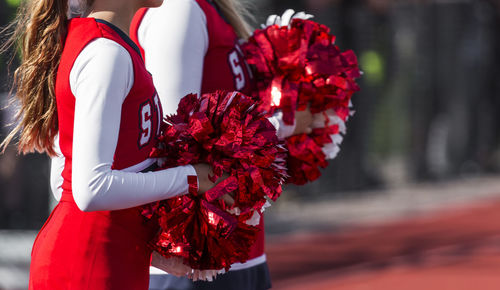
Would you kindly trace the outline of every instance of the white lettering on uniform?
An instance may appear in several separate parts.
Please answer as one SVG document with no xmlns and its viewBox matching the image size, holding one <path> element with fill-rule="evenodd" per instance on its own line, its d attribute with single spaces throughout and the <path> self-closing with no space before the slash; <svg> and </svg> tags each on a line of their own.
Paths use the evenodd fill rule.
<svg viewBox="0 0 500 290">
<path fill-rule="evenodd" d="M 238 54 L 236 50 L 233 50 L 229 55 L 229 62 L 232 69 L 235 80 L 235 84 L 236 90 L 240 90 L 244 88 L 245 84 L 245 79 L 243 69 L 240 62 Z"/>
<path fill-rule="evenodd" d="M 151 106 L 149 102 L 143 105 L 141 109 L 141 118 L 142 116 L 141 125 L 142 133 L 140 139 L 140 145 L 141 147 L 147 144 L 149 141 L 151 137 L 151 129 L 152 125 L 151 118 Z"/>
</svg>

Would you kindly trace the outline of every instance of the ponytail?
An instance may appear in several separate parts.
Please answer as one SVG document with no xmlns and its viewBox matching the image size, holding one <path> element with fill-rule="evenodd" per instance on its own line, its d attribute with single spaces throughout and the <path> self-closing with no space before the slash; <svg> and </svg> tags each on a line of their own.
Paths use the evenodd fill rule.
<svg viewBox="0 0 500 290">
<path fill-rule="evenodd" d="M 16 115 L 16 125 L 0 145 L 0 149 L 3 153 L 10 142 L 19 132 L 18 150 L 23 153 L 34 152 L 46 152 L 51 156 L 56 155 L 53 148 L 54 138 L 58 131 L 55 91 L 56 74 L 62 53 L 67 24 L 68 0 L 31 0 L 22 2 L 16 22 L 12 23 L 10 27 L 15 27 L 11 38 L 0 50 L 3 52 L 16 43 L 21 55 L 21 63 L 14 73 L 14 81 L 12 89 L 20 107 Z"/>
<path fill-rule="evenodd" d="M 251 29 L 250 25 L 246 22 L 245 18 L 253 20 L 247 8 L 244 4 L 237 0 L 213 0 L 218 6 L 221 10 L 224 15 L 228 20 L 238 36 L 243 39 L 247 39 L 251 34 L 252 29 Z"/>
</svg>

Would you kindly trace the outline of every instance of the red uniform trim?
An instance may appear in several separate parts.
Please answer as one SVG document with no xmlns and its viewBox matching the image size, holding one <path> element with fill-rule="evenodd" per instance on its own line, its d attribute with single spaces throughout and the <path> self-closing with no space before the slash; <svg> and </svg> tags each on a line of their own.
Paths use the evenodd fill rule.
<svg viewBox="0 0 500 290">
<path fill-rule="evenodd" d="M 140 50 L 142 56 L 145 61 L 145 54 L 144 50 L 140 44 L 138 38 L 138 33 L 139 27 L 148 9 L 149 8 L 142 8 L 137 11 L 132 20 L 130 27 L 129 34 L 131 39 L 136 43 Z"/>
</svg>

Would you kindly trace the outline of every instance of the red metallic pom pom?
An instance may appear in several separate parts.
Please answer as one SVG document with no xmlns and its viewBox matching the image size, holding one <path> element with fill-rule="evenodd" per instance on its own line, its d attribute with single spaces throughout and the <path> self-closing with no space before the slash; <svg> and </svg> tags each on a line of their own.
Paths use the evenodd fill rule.
<svg viewBox="0 0 500 290">
<path fill-rule="evenodd" d="M 295 184 L 302 184 L 316 179 L 320 176 L 319 167 L 324 167 L 328 164 L 326 159 L 333 159 L 338 151 L 338 146 L 342 138 L 345 122 L 350 113 L 350 101 L 354 92 L 360 89 L 354 80 L 360 76 L 356 55 L 351 50 L 343 52 L 334 44 L 336 36 L 330 35 L 328 27 L 309 20 L 293 19 L 289 26 L 272 25 L 256 31 L 242 47 L 247 62 L 254 67 L 255 73 L 257 94 L 262 101 L 261 109 L 272 115 L 277 110 L 283 111 L 283 121 L 291 126 L 294 122 L 295 110 L 305 110 L 307 106 L 320 122 L 315 122 L 313 132 L 307 135 L 288 138 L 287 145 L 289 151 L 288 166 L 288 173 L 291 177 L 286 181 Z"/>
<path fill-rule="evenodd" d="M 245 262 L 249 257 L 249 249 L 256 239 L 258 230 L 254 223 L 260 216 L 269 199 L 275 201 L 281 193 L 281 186 L 286 174 L 284 164 L 286 151 L 277 139 L 275 128 L 257 108 L 256 100 L 236 92 L 220 92 L 206 94 L 199 98 L 195 95 L 188 95 L 181 100 L 176 114 L 167 118 L 158 145 L 150 156 L 162 159 L 162 169 L 189 164 L 206 163 L 212 166 L 214 176 L 208 177 L 214 181 L 227 172 L 228 177 L 203 194 L 197 194 L 197 177 L 189 177 L 189 194 L 156 203 L 145 208 L 144 214 L 158 219 L 161 230 L 152 243 L 153 248 L 164 257 L 180 261 L 195 271 L 229 269 L 230 265 L 237 262 Z M 230 207 L 218 199 L 225 194 L 231 194 L 236 202 Z"/>
</svg>

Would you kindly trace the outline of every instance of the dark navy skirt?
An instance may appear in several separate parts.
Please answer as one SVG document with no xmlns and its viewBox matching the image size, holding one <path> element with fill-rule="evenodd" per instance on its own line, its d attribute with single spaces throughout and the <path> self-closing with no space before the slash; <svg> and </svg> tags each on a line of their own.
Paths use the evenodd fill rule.
<svg viewBox="0 0 500 290">
<path fill-rule="evenodd" d="M 263 290 L 271 288 L 271 283 L 269 271 L 267 263 L 263 263 L 246 269 L 231 271 L 218 276 L 213 282 L 203 281 L 193 281 L 184 277 L 178 277 L 171 275 L 151 275 L 149 287 L 150 290 L 218 290 Z"/>
</svg>

